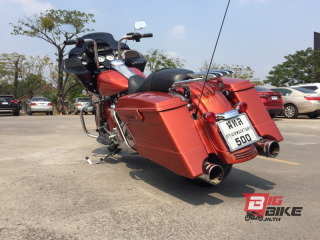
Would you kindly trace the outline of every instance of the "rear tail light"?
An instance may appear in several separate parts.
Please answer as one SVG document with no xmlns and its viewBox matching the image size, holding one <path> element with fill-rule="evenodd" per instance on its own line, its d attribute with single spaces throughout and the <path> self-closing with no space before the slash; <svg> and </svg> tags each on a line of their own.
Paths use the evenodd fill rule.
<svg viewBox="0 0 320 240">
<path fill-rule="evenodd" d="M 320 97 L 308 96 L 304 96 L 304 98 L 310 101 L 312 100 L 316 100 L 320 101 Z"/>
<path fill-rule="evenodd" d="M 237 111 L 238 109 L 239 114 L 240 113 L 246 112 L 246 111 L 248 107 L 247 103 L 243 102 L 240 102 L 236 104 L 235 103 L 234 107 Z"/>
<path fill-rule="evenodd" d="M 48 104 L 49 106 L 53 106 L 53 105 L 50 101 Z"/>
<path fill-rule="evenodd" d="M 268 98 L 268 95 L 264 94 L 259 94 L 261 98 Z"/>
<path fill-rule="evenodd" d="M 11 103 L 18 104 L 18 101 L 16 100 L 11 100 Z"/>
<path fill-rule="evenodd" d="M 82 104 L 80 103 L 78 103 L 77 106 L 82 106 Z"/>
<path fill-rule="evenodd" d="M 212 112 L 208 112 L 204 114 L 203 117 L 207 122 L 214 123 L 216 120 L 216 115 Z"/>
<path fill-rule="evenodd" d="M 36 103 L 33 102 L 29 105 L 33 106 L 36 106 Z"/>
</svg>

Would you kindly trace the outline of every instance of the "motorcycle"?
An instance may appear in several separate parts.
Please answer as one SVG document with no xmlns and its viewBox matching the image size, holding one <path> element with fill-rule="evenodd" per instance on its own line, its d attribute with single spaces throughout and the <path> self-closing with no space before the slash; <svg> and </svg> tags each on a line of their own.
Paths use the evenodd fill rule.
<svg viewBox="0 0 320 240">
<path fill-rule="evenodd" d="M 247 210 L 247 215 L 245 216 L 245 220 L 248 221 L 251 219 L 252 220 L 257 220 L 261 221 L 263 220 L 263 216 L 259 214 L 260 210 L 259 212 L 251 211 L 252 212 L 248 211 Z"/>
<path fill-rule="evenodd" d="M 136 21 L 134 30 L 116 41 L 110 33 L 100 32 L 91 33 L 75 39 L 64 41 L 65 45 L 76 45 L 69 53 L 68 58 L 64 59 L 61 67 L 63 71 L 73 76 L 83 85 L 85 89 L 97 98 L 93 103 L 96 108 L 96 135 L 87 131 L 82 112 L 86 112 L 85 105 L 80 112 L 80 117 L 83 129 L 86 134 L 108 148 L 110 152 L 104 159 L 123 150 L 131 154 L 137 154 L 147 159 L 159 164 L 181 176 L 192 179 L 198 178 L 213 185 L 217 185 L 228 176 L 233 165 L 251 160 L 259 154 L 269 157 L 275 157 L 279 154 L 280 148 L 279 143 L 283 138 L 274 122 L 270 117 L 252 83 L 247 80 L 226 77 L 233 72 L 229 70 L 213 70 L 202 72 L 194 72 L 190 70 L 179 68 L 162 69 L 151 73 L 147 78 L 143 72 L 147 61 L 139 51 L 130 49 L 124 41 L 132 40 L 138 42 L 143 38 L 153 37 L 151 33 L 141 34 L 136 31 L 146 27 L 146 21 Z M 66 24 L 61 27 L 65 33 L 75 33 L 73 26 Z M 87 156 L 87 161 L 92 164 L 91 160 Z"/>
</svg>

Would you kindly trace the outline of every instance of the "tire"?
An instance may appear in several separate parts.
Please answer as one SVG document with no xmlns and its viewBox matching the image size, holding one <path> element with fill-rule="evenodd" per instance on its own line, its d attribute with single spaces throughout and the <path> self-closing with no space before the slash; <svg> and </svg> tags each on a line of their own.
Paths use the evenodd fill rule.
<svg viewBox="0 0 320 240">
<path fill-rule="evenodd" d="M 46 115 L 49 115 L 48 111 L 47 113 L 46 111 Z"/>
<path fill-rule="evenodd" d="M 245 217 L 246 222 L 247 221 L 251 220 L 250 219 L 250 218 L 247 214 Z"/>
<path fill-rule="evenodd" d="M 79 113 L 76 111 L 74 111 L 74 115 L 77 115 Z"/>
<path fill-rule="evenodd" d="M 50 115 L 53 115 L 53 112 L 50 112 Z"/>
<path fill-rule="evenodd" d="M 284 114 L 286 118 L 293 118 L 291 119 L 297 118 L 298 114 L 299 116 L 298 110 L 296 106 L 292 104 L 289 104 L 285 106 Z"/>
<path fill-rule="evenodd" d="M 19 116 L 20 115 L 20 111 L 16 112 L 15 113 L 14 111 L 13 116 Z"/>
<path fill-rule="evenodd" d="M 270 116 L 272 119 L 275 118 L 276 115 L 274 114 L 270 114 Z"/>
<path fill-rule="evenodd" d="M 29 113 L 30 117 L 32 114 L 31 110 Z"/>
<path fill-rule="evenodd" d="M 85 112 L 85 115 L 89 114 L 87 113 L 89 112 Z"/>
<path fill-rule="evenodd" d="M 312 119 L 314 119 L 319 117 L 319 114 L 310 113 L 306 115 L 308 116 L 308 117 Z"/>
</svg>

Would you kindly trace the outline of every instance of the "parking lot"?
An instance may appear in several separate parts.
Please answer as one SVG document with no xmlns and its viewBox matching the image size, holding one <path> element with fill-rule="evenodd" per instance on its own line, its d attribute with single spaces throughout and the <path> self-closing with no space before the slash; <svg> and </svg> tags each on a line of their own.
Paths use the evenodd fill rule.
<svg viewBox="0 0 320 240">
<path fill-rule="evenodd" d="M 319 189 L 320 181 L 320 119 L 311 119 L 302 116 L 297 119 L 274 118 L 285 140 L 280 143 L 280 155 L 275 159 L 259 157 L 245 163 L 235 165 L 228 178 L 216 187 L 203 187 L 195 185 L 183 178 L 156 164 L 141 157 L 131 156 L 122 152 L 99 165 L 90 165 L 84 160 L 87 155 L 94 162 L 109 152 L 93 139 L 86 136 L 82 131 L 79 116 L 48 116 L 44 115 L 26 116 L 18 116 L 0 115 L 0 231 L 1 239 L 207 239 L 319 239 L 320 230 L 320 193 Z M 246 200 L 242 193 L 267 193 L 271 196 L 283 196 L 282 207 L 302 207 L 301 216 L 282 216 L 280 221 L 261 221 L 255 220 L 245 221 L 245 208 Z M 92 131 L 95 127 L 93 115 L 86 115 L 88 129 Z"/>
</svg>

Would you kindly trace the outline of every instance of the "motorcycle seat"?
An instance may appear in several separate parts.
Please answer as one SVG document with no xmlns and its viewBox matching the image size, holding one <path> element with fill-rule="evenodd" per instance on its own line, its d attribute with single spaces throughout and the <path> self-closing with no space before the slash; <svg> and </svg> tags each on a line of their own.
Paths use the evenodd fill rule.
<svg viewBox="0 0 320 240">
<path fill-rule="evenodd" d="M 188 76 L 189 73 L 193 73 L 193 71 L 185 69 L 177 68 L 169 68 L 167 69 L 163 69 L 153 72 L 145 79 L 139 75 L 135 75 L 129 78 L 128 83 L 128 93 L 131 94 L 141 92 L 150 91 L 167 92 L 174 82 L 183 80 L 187 80 L 192 78 Z"/>
</svg>

